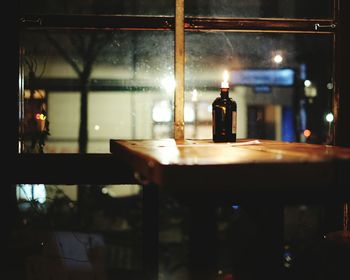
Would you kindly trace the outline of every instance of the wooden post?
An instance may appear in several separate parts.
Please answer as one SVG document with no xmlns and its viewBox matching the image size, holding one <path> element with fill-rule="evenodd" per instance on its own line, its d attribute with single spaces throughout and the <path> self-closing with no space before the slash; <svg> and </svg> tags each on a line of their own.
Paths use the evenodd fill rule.
<svg viewBox="0 0 350 280">
<path fill-rule="evenodd" d="M 184 60 L 185 53 L 184 44 L 184 0 L 176 0 L 175 21 L 175 76 L 176 84 L 174 100 L 174 138 L 177 140 L 184 140 Z"/>
</svg>

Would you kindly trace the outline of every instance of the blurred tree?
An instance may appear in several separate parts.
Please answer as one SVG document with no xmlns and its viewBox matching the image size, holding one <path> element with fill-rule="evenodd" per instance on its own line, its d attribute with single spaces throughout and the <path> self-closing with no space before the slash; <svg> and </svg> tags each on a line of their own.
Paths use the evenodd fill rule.
<svg viewBox="0 0 350 280">
<path fill-rule="evenodd" d="M 83 35 L 81 32 L 75 32 L 67 33 L 67 40 L 58 40 L 57 35 L 54 35 L 48 31 L 45 32 L 46 36 L 48 40 L 55 48 L 65 61 L 71 66 L 78 76 L 80 83 L 80 115 L 79 138 L 79 153 L 87 153 L 88 131 L 88 94 L 90 89 L 91 77 L 91 73 L 95 62 L 99 54 L 112 38 L 112 32 L 88 32 Z M 73 55 L 77 55 L 77 60 Z"/>
</svg>

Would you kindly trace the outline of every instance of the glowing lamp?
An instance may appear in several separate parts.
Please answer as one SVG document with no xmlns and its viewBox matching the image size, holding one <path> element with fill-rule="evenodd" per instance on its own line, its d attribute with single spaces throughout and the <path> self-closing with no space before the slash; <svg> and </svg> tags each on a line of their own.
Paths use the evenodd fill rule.
<svg viewBox="0 0 350 280">
<path fill-rule="evenodd" d="M 305 88 L 306 87 L 310 87 L 312 83 L 311 82 L 310 80 L 305 80 L 304 83 Z"/>
<path fill-rule="evenodd" d="M 283 59 L 283 56 L 279 54 L 278 54 L 274 56 L 273 61 L 277 64 L 278 64 L 282 63 Z"/>
<path fill-rule="evenodd" d="M 332 113 L 328 113 L 326 116 L 326 121 L 330 123 L 333 122 L 334 118 L 333 114 Z"/>
<path fill-rule="evenodd" d="M 45 120 L 46 119 L 46 115 L 41 113 L 37 113 L 35 116 L 35 119 L 38 120 Z"/>
<path fill-rule="evenodd" d="M 309 129 L 305 129 L 303 133 L 306 138 L 310 137 L 311 135 L 311 131 Z"/>
<path fill-rule="evenodd" d="M 229 88 L 229 84 L 228 81 L 229 75 L 227 70 L 225 70 L 223 76 L 223 81 L 221 83 L 221 88 L 227 88 L 227 89 Z"/>
</svg>

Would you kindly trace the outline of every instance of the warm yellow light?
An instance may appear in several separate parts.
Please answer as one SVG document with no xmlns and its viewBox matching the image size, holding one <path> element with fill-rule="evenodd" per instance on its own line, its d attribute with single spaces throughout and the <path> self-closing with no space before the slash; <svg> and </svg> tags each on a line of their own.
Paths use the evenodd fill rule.
<svg viewBox="0 0 350 280">
<path fill-rule="evenodd" d="M 176 82 L 174 78 L 172 77 L 166 77 L 161 80 L 161 84 L 162 88 L 163 88 L 167 91 L 165 92 L 171 93 L 175 90 L 176 84 Z"/>
<path fill-rule="evenodd" d="M 25 90 L 24 93 L 24 98 L 27 99 L 31 98 L 36 99 L 44 99 L 46 97 L 46 93 L 45 90 L 41 89 L 36 89 L 31 96 L 31 91 L 29 90 Z"/>
<path fill-rule="evenodd" d="M 228 82 L 229 75 L 227 70 L 225 70 L 223 76 L 224 82 Z"/>
<path fill-rule="evenodd" d="M 185 122 L 193 122 L 195 119 L 195 114 L 193 106 L 189 103 L 185 103 L 184 110 L 184 118 Z"/>
<path fill-rule="evenodd" d="M 141 188 L 139 185 L 110 185 L 103 187 L 102 190 L 101 190 L 103 194 L 106 194 L 112 197 L 127 197 L 136 195 L 140 192 Z"/>
<path fill-rule="evenodd" d="M 41 113 L 37 113 L 35 116 L 36 119 L 39 120 L 45 120 L 46 119 L 46 115 L 42 114 L 43 113 L 39 114 Z"/>
<path fill-rule="evenodd" d="M 221 84 L 221 88 L 229 88 L 228 80 L 229 78 L 229 74 L 227 70 L 225 70 L 223 74 L 223 80 Z"/>
<path fill-rule="evenodd" d="M 195 88 L 191 93 L 191 100 L 194 102 L 198 101 L 198 92 Z"/>
<path fill-rule="evenodd" d="M 169 101 L 165 100 L 163 100 L 154 104 L 152 111 L 152 118 L 154 122 L 170 122 L 172 117 L 171 108 Z"/>
<path fill-rule="evenodd" d="M 309 129 L 305 129 L 303 134 L 305 134 L 303 135 L 307 138 L 311 136 L 311 131 Z"/>
</svg>

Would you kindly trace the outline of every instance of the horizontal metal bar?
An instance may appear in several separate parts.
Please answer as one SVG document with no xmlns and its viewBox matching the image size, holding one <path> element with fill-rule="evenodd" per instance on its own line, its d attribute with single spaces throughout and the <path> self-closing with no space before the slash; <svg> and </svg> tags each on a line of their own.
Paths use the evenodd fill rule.
<svg viewBox="0 0 350 280">
<path fill-rule="evenodd" d="M 332 28 L 332 29 L 336 28 L 336 24 L 324 25 L 322 25 L 318 23 L 316 23 L 314 27 L 315 27 L 315 30 L 326 29 Z"/>
<path fill-rule="evenodd" d="M 317 19 L 293 19 L 271 18 L 186 18 L 185 29 L 188 31 L 258 31 L 293 32 L 302 32 L 325 33 L 335 32 L 334 31 L 336 25 L 334 20 Z M 315 29 L 315 26 L 328 26 L 328 28 L 321 28 L 323 30 Z"/>
<path fill-rule="evenodd" d="M 32 15 L 21 17 L 19 21 L 23 28 L 67 29 L 101 29 L 124 30 L 175 30 L 175 18 L 170 16 L 147 16 L 115 15 L 111 16 L 103 15 L 99 16 L 91 15 Z M 336 29 L 336 21 L 331 19 L 295 19 L 273 18 L 225 18 L 203 17 L 185 17 L 184 22 L 184 29 L 187 31 L 225 31 L 246 32 L 280 32 L 333 33 Z M 317 26 L 322 26 L 322 28 L 314 28 Z"/>
<path fill-rule="evenodd" d="M 174 29 L 174 17 L 158 16 L 145 16 L 115 15 L 111 16 L 107 15 L 102 15 L 98 16 L 92 15 L 29 15 L 21 17 L 19 21 L 22 26 L 26 28 L 30 28 L 63 29 L 67 28 L 72 29 L 110 29 L 121 30 L 125 29 L 130 30 L 169 30 Z"/>
</svg>

